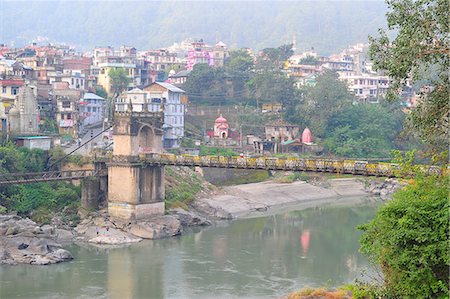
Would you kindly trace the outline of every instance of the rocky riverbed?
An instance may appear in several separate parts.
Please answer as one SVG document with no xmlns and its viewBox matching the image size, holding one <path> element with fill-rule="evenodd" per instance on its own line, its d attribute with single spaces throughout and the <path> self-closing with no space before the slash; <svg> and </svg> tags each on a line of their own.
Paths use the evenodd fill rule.
<svg viewBox="0 0 450 299">
<path fill-rule="evenodd" d="M 61 247 L 71 243 L 89 243 L 107 245 L 115 245 L 139 242 L 144 239 L 155 239 L 172 237 L 181 234 L 186 227 L 193 226 L 202 226 L 212 224 L 209 220 L 195 212 L 178 209 L 174 209 L 167 215 L 155 216 L 144 221 L 125 221 L 109 218 L 105 210 L 93 213 L 86 213 L 82 215 L 83 219 L 76 227 L 67 229 L 60 228 L 56 225 L 40 225 L 29 219 L 22 218 L 16 215 L 0 215 L 0 264 L 22 264 L 45 265 L 67 261 L 73 258 L 70 252 Z"/>
<path fill-rule="evenodd" d="M 70 252 L 63 249 L 63 245 L 74 243 L 87 243 L 105 245 L 115 245 L 139 242 L 144 239 L 155 239 L 171 237 L 182 234 L 187 227 L 194 226 L 206 226 L 219 219 L 230 219 L 238 217 L 249 217 L 267 214 L 301 205 L 305 207 L 338 201 L 343 201 L 362 196 L 372 194 L 385 198 L 389 198 L 393 192 L 402 186 L 399 182 L 389 179 L 382 181 L 371 181 L 365 182 L 354 179 L 332 179 L 321 185 L 315 185 L 300 181 L 289 183 L 279 183 L 271 181 L 227 187 L 217 194 L 196 200 L 190 207 L 190 211 L 179 209 L 170 210 L 166 215 L 156 216 L 142 221 L 126 221 L 109 218 L 106 209 L 98 212 L 81 212 L 82 221 L 75 227 L 63 227 L 57 223 L 53 225 L 39 225 L 31 220 L 14 215 L 0 215 L 0 264 L 16 264 L 21 263 L 39 265 L 47 265 L 67 261 L 73 258 Z"/>
<path fill-rule="evenodd" d="M 57 263 L 69 260 L 73 258 L 71 253 L 63 248 L 59 241 L 68 240 L 72 240 L 72 233 L 69 231 L 58 229 L 48 225 L 40 226 L 28 219 L 23 219 L 14 215 L 0 215 L 0 264 L 16 264 L 20 263 L 38 265 L 45 265 Z"/>
</svg>

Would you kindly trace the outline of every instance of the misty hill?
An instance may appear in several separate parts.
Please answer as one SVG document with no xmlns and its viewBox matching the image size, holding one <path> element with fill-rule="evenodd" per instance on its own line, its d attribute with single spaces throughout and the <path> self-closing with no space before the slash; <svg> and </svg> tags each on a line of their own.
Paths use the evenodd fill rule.
<svg viewBox="0 0 450 299">
<path fill-rule="evenodd" d="M 221 40 L 233 47 L 250 47 L 256 49 L 275 46 L 291 42 L 295 33 L 298 50 L 309 49 L 312 45 L 321 54 L 330 54 L 353 43 L 367 40 L 367 35 L 376 33 L 377 28 L 385 26 L 385 17 L 386 7 L 383 1 L 300 1 L 229 2 L 215 1 L 202 2 L 160 1 L 32 1 L 10 1 L 0 0 L 0 43 L 10 44 L 14 41 L 17 47 L 34 40 L 37 36 L 46 37 L 52 42 L 64 42 L 85 49 L 105 45 L 133 45 L 140 49 L 164 47 L 191 37 L 202 38 L 209 44 Z"/>
</svg>

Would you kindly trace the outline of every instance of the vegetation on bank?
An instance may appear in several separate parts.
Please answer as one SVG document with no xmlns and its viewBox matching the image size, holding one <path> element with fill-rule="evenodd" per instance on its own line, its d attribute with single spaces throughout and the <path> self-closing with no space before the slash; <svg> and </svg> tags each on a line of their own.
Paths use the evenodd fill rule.
<svg viewBox="0 0 450 299">
<path fill-rule="evenodd" d="M 15 212 L 23 216 L 27 216 L 39 223 L 49 223 L 54 214 L 62 212 L 62 220 L 68 223 L 77 220 L 77 209 L 79 204 L 80 192 L 80 188 L 69 183 L 65 182 L 49 182 L 45 183 L 36 183 L 24 185 L 10 185 L 0 186 L 0 213 Z M 16 148 L 12 143 L 5 143 L 0 149 L 0 174 L 15 173 L 41 172 L 46 170 L 48 166 L 57 161 L 63 156 L 63 151 L 57 148 L 47 152 L 37 149 L 29 150 L 25 148 Z M 71 158 L 72 162 L 84 163 L 84 159 L 76 156 Z"/>
<path fill-rule="evenodd" d="M 199 193 L 204 193 L 206 194 L 211 191 L 214 187 L 200 178 L 198 174 L 186 167 L 174 167 L 168 166 L 165 170 L 166 189 L 165 192 L 165 203 L 167 209 L 180 208 L 187 210 L 189 204 L 191 204 Z"/>
</svg>

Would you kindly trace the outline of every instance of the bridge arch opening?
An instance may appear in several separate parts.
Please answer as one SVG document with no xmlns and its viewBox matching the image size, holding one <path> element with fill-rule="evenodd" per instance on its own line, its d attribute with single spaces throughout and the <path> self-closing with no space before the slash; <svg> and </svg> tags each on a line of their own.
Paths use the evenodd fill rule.
<svg viewBox="0 0 450 299">
<path fill-rule="evenodd" d="M 139 153 L 149 153 L 153 152 L 154 142 L 153 144 L 154 135 L 154 131 L 152 127 L 148 125 L 143 125 L 140 129 L 138 133 L 138 139 Z"/>
</svg>

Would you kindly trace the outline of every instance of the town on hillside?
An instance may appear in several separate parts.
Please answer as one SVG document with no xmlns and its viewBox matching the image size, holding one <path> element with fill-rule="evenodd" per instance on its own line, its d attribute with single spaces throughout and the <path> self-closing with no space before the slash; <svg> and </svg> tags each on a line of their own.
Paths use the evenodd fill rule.
<svg viewBox="0 0 450 299">
<path fill-rule="evenodd" d="M 322 154 L 323 146 L 315 143 L 316 133 L 303 124 L 293 122 L 286 116 L 293 108 L 289 106 L 292 102 L 283 95 L 277 96 L 276 80 L 266 79 L 266 83 L 273 92 L 266 96 L 258 84 L 252 89 L 248 80 L 242 73 L 251 73 L 264 76 L 264 62 L 274 60 L 272 50 L 286 48 L 284 54 L 275 59 L 277 71 L 293 85 L 283 89 L 293 88 L 295 93 L 315 86 L 319 76 L 326 72 L 336 73 L 340 81 L 345 83 L 356 104 L 377 105 L 386 96 L 390 83 L 390 78 L 375 70 L 368 56 L 368 44 L 357 44 L 328 57 L 322 56 L 312 48 L 306 51 L 296 49 L 294 40 L 292 44 L 257 52 L 249 48 L 229 49 L 223 41 L 211 45 L 199 39 L 183 41 L 163 49 L 141 51 L 132 46 L 110 47 L 98 47 L 83 53 L 69 46 L 33 43 L 22 48 L 14 48 L 0 44 L 0 130 L 3 137 L 14 141 L 17 145 L 47 150 L 56 146 L 64 146 L 71 149 L 86 143 L 79 153 L 91 153 L 98 149 L 107 149 L 112 143 L 111 132 L 107 130 L 112 123 L 113 111 L 142 110 L 158 111 L 162 109 L 164 116 L 163 147 L 167 150 L 176 150 L 192 154 L 198 154 L 200 146 L 227 147 L 240 152 L 259 154 L 296 152 Z M 405 109 L 414 108 L 419 95 L 409 86 L 405 86 L 401 101 Z M 244 119 L 243 114 L 260 116 L 258 121 Z M 152 150 L 143 147 L 143 152 Z M 217 82 L 208 85 L 208 81 Z"/>
</svg>

